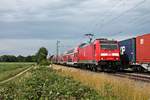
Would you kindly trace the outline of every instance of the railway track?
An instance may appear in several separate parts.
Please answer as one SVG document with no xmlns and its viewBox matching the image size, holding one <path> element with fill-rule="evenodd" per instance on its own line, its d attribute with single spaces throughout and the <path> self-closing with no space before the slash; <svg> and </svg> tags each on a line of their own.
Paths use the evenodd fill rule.
<svg viewBox="0 0 150 100">
<path fill-rule="evenodd" d="M 110 74 L 114 76 L 121 77 L 135 80 L 136 81 L 141 81 L 150 83 L 150 75 L 141 74 L 133 73 L 116 73 L 112 74 L 112 73 Z"/>
<path fill-rule="evenodd" d="M 107 71 L 104 72 L 103 73 L 110 75 L 118 77 L 131 79 L 137 81 L 145 82 L 150 83 L 150 74 L 148 73 L 136 73 L 129 71 L 115 72 L 117 73 L 113 72 L 105 72 Z M 92 70 L 86 69 L 76 68 L 82 70 L 90 71 Z M 96 73 L 102 73 L 102 72 L 98 71 L 99 72 L 94 72 Z M 64 65 L 60 65 L 63 66 L 64 66 Z M 75 68 L 74 66 L 73 68 Z M 93 72 L 95 71 L 91 71 Z M 65 66 L 65 67 L 66 67 L 67 66 Z"/>
</svg>

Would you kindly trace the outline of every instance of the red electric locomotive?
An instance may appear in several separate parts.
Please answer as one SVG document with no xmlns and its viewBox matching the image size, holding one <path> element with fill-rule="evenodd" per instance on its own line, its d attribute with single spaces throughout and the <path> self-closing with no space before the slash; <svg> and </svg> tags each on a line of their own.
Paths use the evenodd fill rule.
<svg viewBox="0 0 150 100">
<path fill-rule="evenodd" d="M 93 70 L 101 69 L 102 70 L 111 70 L 109 69 L 114 70 L 112 69 L 116 70 L 118 65 L 120 64 L 120 52 L 118 44 L 118 42 L 114 40 L 101 39 L 97 39 L 93 41 L 94 42 L 88 44 L 84 43 L 79 46 L 78 53 L 78 62 L 79 66 L 86 67 L 87 67 Z"/>
</svg>

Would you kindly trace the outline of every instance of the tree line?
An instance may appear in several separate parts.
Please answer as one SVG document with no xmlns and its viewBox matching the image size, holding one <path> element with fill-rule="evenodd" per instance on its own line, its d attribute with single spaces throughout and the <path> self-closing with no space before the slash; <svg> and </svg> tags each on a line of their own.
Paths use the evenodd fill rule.
<svg viewBox="0 0 150 100">
<path fill-rule="evenodd" d="M 23 56 L 21 55 L 17 56 L 13 55 L 3 55 L 1 56 L 0 57 L 0 62 L 36 62 L 36 55 Z"/>
<path fill-rule="evenodd" d="M 27 56 L 26 57 L 21 55 L 17 56 L 11 55 L 4 55 L 0 56 L 0 62 L 37 62 L 38 65 L 49 65 L 51 63 L 47 58 L 48 54 L 48 50 L 44 47 L 41 47 L 35 55 L 31 55 Z"/>
</svg>

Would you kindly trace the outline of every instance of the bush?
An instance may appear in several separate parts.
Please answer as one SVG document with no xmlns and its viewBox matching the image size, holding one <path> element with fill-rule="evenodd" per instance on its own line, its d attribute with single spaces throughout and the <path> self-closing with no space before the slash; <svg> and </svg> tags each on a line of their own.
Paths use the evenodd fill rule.
<svg viewBox="0 0 150 100">
<path fill-rule="evenodd" d="M 37 60 L 37 64 L 40 65 L 48 65 L 49 64 L 47 58 L 48 52 L 46 48 L 42 47 L 41 47 L 37 53 L 36 56 Z"/>
<path fill-rule="evenodd" d="M 45 99 L 52 100 L 90 100 L 98 100 L 104 98 L 100 96 L 99 96 L 97 92 L 94 90 L 88 87 L 84 86 L 79 82 L 77 82 L 68 77 L 64 77 L 60 76 L 53 71 L 48 68 L 44 67 L 40 67 L 31 71 L 30 70 L 31 76 L 24 78 L 21 79 L 21 80 L 9 83 L 1 87 L 0 92 L 0 97 L 6 100 L 14 99 L 18 99 L 22 100 L 26 99 L 33 100 Z"/>
<path fill-rule="evenodd" d="M 47 61 L 49 60 L 43 60 L 38 64 L 41 65 L 49 65 L 51 63 Z"/>
</svg>

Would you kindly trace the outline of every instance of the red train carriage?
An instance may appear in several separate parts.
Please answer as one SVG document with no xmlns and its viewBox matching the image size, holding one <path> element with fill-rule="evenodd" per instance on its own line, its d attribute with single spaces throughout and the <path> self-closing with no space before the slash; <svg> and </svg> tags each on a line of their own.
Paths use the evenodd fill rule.
<svg viewBox="0 0 150 100">
<path fill-rule="evenodd" d="M 56 59 L 57 61 L 56 56 L 57 55 L 53 55 L 50 57 L 50 61 L 53 61 L 51 62 L 56 63 Z"/>
<path fill-rule="evenodd" d="M 64 64 L 71 65 L 77 65 L 78 61 L 78 48 L 74 48 L 76 49 L 72 49 L 66 52 L 63 56 L 63 60 Z"/>
<path fill-rule="evenodd" d="M 62 56 L 63 61 L 62 61 L 65 66 L 67 64 L 67 60 L 68 58 L 65 52 Z"/>
<path fill-rule="evenodd" d="M 84 43 L 79 46 L 78 53 L 78 64 L 81 66 L 85 65 L 89 67 L 87 68 L 91 68 L 95 70 L 98 68 L 103 69 L 114 69 L 118 68 L 115 66 L 119 65 L 120 61 L 120 52 L 118 44 L 118 42 L 113 40 L 101 39 L 96 39 L 94 42 L 87 44 Z"/>
<path fill-rule="evenodd" d="M 62 56 L 58 56 L 54 55 L 55 56 L 52 56 L 50 60 L 54 63 L 56 64 L 60 64 L 62 60 L 61 57 Z"/>
</svg>

